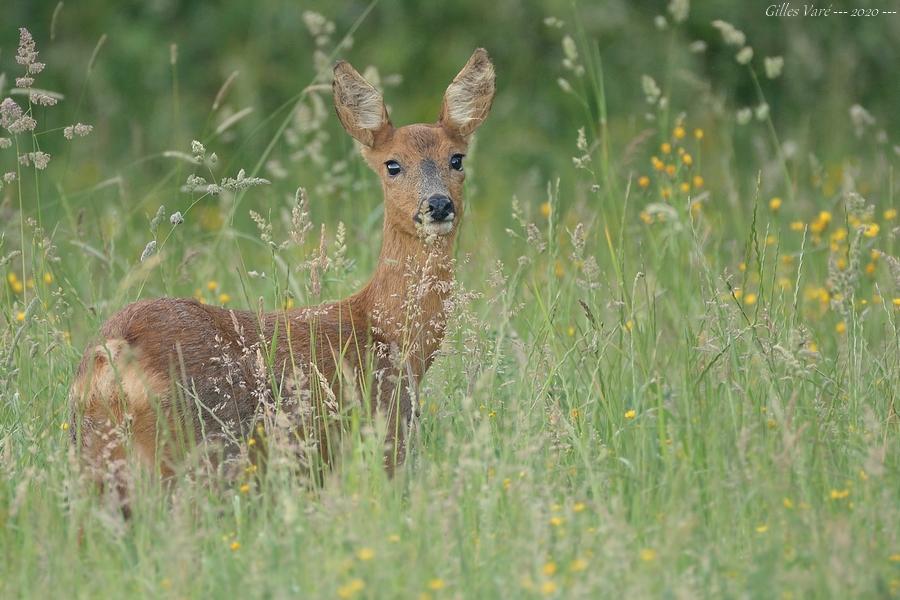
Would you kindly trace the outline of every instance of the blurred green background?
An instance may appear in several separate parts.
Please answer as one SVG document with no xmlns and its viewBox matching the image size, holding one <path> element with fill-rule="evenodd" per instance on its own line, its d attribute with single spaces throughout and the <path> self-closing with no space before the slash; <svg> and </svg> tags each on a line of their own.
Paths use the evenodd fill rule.
<svg viewBox="0 0 900 600">
<path fill-rule="evenodd" d="M 434 120 L 444 88 L 476 46 L 486 46 L 496 63 L 500 86 L 493 116 L 480 138 L 483 149 L 523 174 L 537 170 L 541 180 L 564 168 L 554 148 L 572 143 L 582 116 L 579 106 L 556 86 L 562 54 L 559 30 L 544 25 L 545 16 L 559 17 L 569 29 L 577 20 L 599 45 L 604 62 L 611 122 L 634 119 L 633 105 L 641 100 L 640 77 L 645 73 L 660 78 L 669 60 L 717 81 L 717 93 L 736 105 L 755 103 L 754 92 L 747 76 L 733 65 L 734 49 L 724 45 L 710 21 L 723 18 L 744 31 L 758 55 L 784 55 L 785 76 L 765 88 L 779 131 L 801 129 L 817 136 L 820 152 L 843 144 L 848 102 L 861 104 L 879 118 L 893 139 L 900 130 L 900 88 L 896 75 L 900 44 L 900 18 L 765 18 L 766 2 L 706 1 L 693 4 L 688 21 L 671 36 L 708 42 L 706 53 L 689 54 L 686 43 L 661 43 L 653 18 L 666 13 L 666 2 L 597 1 L 574 4 L 566 0 L 498 0 L 489 4 L 476 0 L 448 2 L 378 2 L 353 36 L 352 48 L 338 53 L 361 68 L 374 64 L 382 74 L 399 74 L 403 81 L 386 94 L 400 123 Z M 85 0 L 65 3 L 55 22 L 55 41 L 49 42 L 52 16 L 58 3 L 51 0 L 11 0 L 4 3 L 0 43 L 4 68 L 10 69 L 19 25 L 29 26 L 49 67 L 41 77 L 41 85 L 68 93 L 70 98 L 56 110 L 95 124 L 97 134 L 91 142 L 98 163 L 115 169 L 159 149 L 183 145 L 201 133 L 216 92 L 232 71 L 241 71 L 228 100 L 236 107 L 254 106 L 254 114 L 243 122 L 235 136 L 249 156 L 263 148 L 272 130 L 256 130 L 261 120 L 315 78 L 311 56 L 316 43 L 304 24 L 303 11 L 317 11 L 335 23 L 337 41 L 369 6 L 366 2 L 263 0 L 254 2 L 116 1 Z M 703 88 L 686 77 L 672 87 L 672 104 L 690 109 L 690 99 Z M 109 36 L 98 53 L 81 108 L 73 101 L 85 80 L 85 69 L 100 36 Z M 173 76 L 170 61 L 170 44 L 178 45 L 179 113 L 173 111 Z M 508 191 L 514 183 L 491 182 L 492 189 Z M 853 5 L 888 8 L 883 3 L 861 0 Z M 639 128 L 641 124 L 622 122 L 620 128 Z"/>
<path fill-rule="evenodd" d="M 757 173 L 771 158 L 760 127 L 735 129 L 734 110 L 759 103 L 751 80 L 711 22 L 723 18 L 745 32 L 759 72 L 763 56 L 784 56 L 784 75 L 773 81 L 759 75 L 781 141 L 794 148 L 814 148 L 819 162 L 836 164 L 875 141 L 873 136 L 856 139 L 847 111 L 855 103 L 867 107 L 888 145 L 900 138 L 900 87 L 896 79 L 900 18 L 766 18 L 766 2 L 708 1 L 693 3 L 687 22 L 661 29 L 653 20 L 667 13 L 667 2 L 524 0 L 433 2 L 307 2 L 264 0 L 255 2 L 113 1 L 89 0 L 59 4 L 50 0 L 7 0 L 2 10 L 4 26 L 0 28 L 0 65 L 8 73 L 7 88 L 17 69 L 13 61 L 20 24 L 29 27 L 48 66 L 36 85 L 66 94 L 60 106 L 37 111 L 42 148 L 66 161 L 55 160 L 47 172 L 53 182 L 42 189 L 41 221 L 92 238 L 99 232 L 107 242 L 129 230 L 115 224 L 131 220 L 146 223 L 161 203 L 171 211 L 184 209 L 191 199 L 178 190 L 190 170 L 159 154 L 167 150 L 188 151 L 191 139 L 201 139 L 224 160 L 223 175 L 256 165 L 301 90 L 317 78 L 315 53 L 349 59 L 361 71 L 371 64 L 378 68 L 396 124 L 435 120 L 446 85 L 477 46 L 487 47 L 497 65 L 498 93 L 491 118 L 479 133 L 468 201 L 477 219 L 503 224 L 513 195 L 532 208 L 543 202 L 546 180 L 563 177 L 562 205 L 597 200 L 571 178 L 577 128 L 587 120 L 581 103 L 558 86 L 558 78 L 578 79 L 561 67 L 563 34 L 595 41 L 602 59 L 612 145 L 617 154 L 655 125 L 642 118 L 647 109 L 641 87 L 642 74 L 654 76 L 669 99 L 673 116 L 685 112 L 689 127 L 700 126 L 733 146 L 729 155 L 710 161 L 704 173 L 711 190 L 719 180 L 746 196 L 754 191 Z M 375 178 L 352 160 L 348 177 L 334 171 L 352 151 L 351 139 L 340 130 L 325 92 L 324 137 L 303 156 L 304 138 L 294 148 L 281 139 L 268 158 L 278 161 L 259 172 L 276 184 L 257 192 L 236 211 L 235 227 L 254 229 L 246 214 L 249 207 L 264 212 L 300 185 L 310 188 L 315 221 L 346 221 L 354 242 L 378 244 L 373 238 L 380 202 Z M 52 130 L 78 121 L 93 124 L 96 130 L 69 153 L 61 136 Z M 317 41 L 303 15 L 314 10 L 334 23 L 334 31 Z M 472 251 L 481 242 L 502 247 L 502 241 L 469 224 L 464 236 Z M 646 163 L 626 158 L 616 162 L 623 180 L 647 170 Z M 230 115 L 247 108 L 253 111 L 220 136 L 211 133 Z M 210 108 L 224 81 L 235 71 L 240 72 L 214 116 Z M 780 177 L 765 177 L 764 192 L 784 195 Z M 823 199 L 802 195 L 798 199 L 813 211 Z M 338 43 L 357 22 L 350 46 L 336 49 Z M 17 204 L 9 185 L 0 198 L 7 207 Z M 751 205 L 731 198 L 732 208 L 749 212 Z M 547 26 L 548 16 L 563 20 L 563 27 Z M 887 8 L 880 3 L 861 0 L 854 5 Z M 693 42 L 704 42 L 704 51 L 690 51 Z M 172 46 L 177 46 L 177 64 L 171 64 Z M 592 119 L 597 123 L 597 105 L 590 105 Z M 114 177 L 116 184 L 93 187 Z M 139 252 L 145 240 L 132 240 Z"/>
</svg>

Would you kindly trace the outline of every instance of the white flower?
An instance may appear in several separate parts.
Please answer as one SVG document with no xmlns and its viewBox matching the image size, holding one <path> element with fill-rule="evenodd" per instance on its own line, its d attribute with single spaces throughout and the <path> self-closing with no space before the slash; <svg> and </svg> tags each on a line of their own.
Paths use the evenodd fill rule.
<svg viewBox="0 0 900 600">
<path fill-rule="evenodd" d="M 766 75 L 769 79 L 775 79 L 781 75 L 784 63 L 783 57 L 779 56 L 767 57 L 764 59 L 764 63 Z"/>
<path fill-rule="evenodd" d="M 66 139 L 71 140 L 76 136 L 83 137 L 92 132 L 94 126 L 80 123 L 65 127 L 63 134 Z"/>
<path fill-rule="evenodd" d="M 752 60 L 753 56 L 753 49 L 749 46 L 745 46 L 735 56 L 736 60 L 739 64 L 746 65 Z"/>
<path fill-rule="evenodd" d="M 47 166 L 51 158 L 50 155 L 41 151 L 31 152 L 19 156 L 19 163 L 25 166 L 31 166 L 32 163 L 37 170 L 44 170 Z"/>
<path fill-rule="evenodd" d="M 24 114 L 22 110 L 15 101 L 10 98 L 5 98 L 0 105 L 0 126 L 5 128 L 11 133 L 16 134 L 31 131 L 35 128 L 37 124 L 35 120 L 29 116 Z"/>
<path fill-rule="evenodd" d="M 690 7 L 689 0 L 670 0 L 668 7 L 669 12 L 676 23 L 680 23 L 686 20 L 688 16 Z"/>
<path fill-rule="evenodd" d="M 565 56 L 571 61 L 577 60 L 578 56 L 577 47 L 575 41 L 570 36 L 566 35 L 562 41 L 562 45 Z"/>
<path fill-rule="evenodd" d="M 753 115 L 753 112 L 751 108 L 743 108 L 738 110 L 736 114 L 736 119 L 738 124 L 743 125 L 747 124 L 751 119 Z"/>
<path fill-rule="evenodd" d="M 706 42 L 702 40 L 696 40 L 689 45 L 689 50 L 693 53 L 699 54 L 705 52 L 707 48 Z"/>
<path fill-rule="evenodd" d="M 157 244 L 156 240 L 150 240 L 146 245 L 142 253 L 140 258 L 140 262 L 143 262 L 150 257 L 156 252 L 157 248 Z"/>
<path fill-rule="evenodd" d="M 177 211 L 170 215 L 170 223 L 174 226 L 181 225 L 184 221 L 183 214 Z"/>
<path fill-rule="evenodd" d="M 740 47 L 744 45 L 746 41 L 746 35 L 729 23 L 721 20 L 716 20 L 712 22 L 713 26 L 719 29 L 726 44 Z"/>
<path fill-rule="evenodd" d="M 41 72 L 45 65 L 37 61 L 39 52 L 36 49 L 36 45 L 29 31 L 25 28 L 19 28 L 20 39 L 16 57 L 16 61 L 21 65 L 25 66 L 28 74 L 37 74 Z"/>
<path fill-rule="evenodd" d="M 648 75 L 643 75 L 641 80 L 643 91 L 649 104 L 653 104 L 660 97 L 661 91 L 654 79 Z"/>
</svg>

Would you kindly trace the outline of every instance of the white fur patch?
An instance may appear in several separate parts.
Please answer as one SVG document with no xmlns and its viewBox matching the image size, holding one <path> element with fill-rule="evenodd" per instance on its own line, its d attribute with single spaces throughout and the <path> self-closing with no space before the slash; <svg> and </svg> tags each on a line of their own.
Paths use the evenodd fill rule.
<svg viewBox="0 0 900 600">
<path fill-rule="evenodd" d="M 432 221 L 430 215 L 426 214 L 425 217 L 425 222 L 421 225 L 422 229 L 426 236 L 440 236 L 447 235 L 452 232 L 455 222 L 455 213 L 450 213 L 448 220 L 437 222 Z"/>
</svg>

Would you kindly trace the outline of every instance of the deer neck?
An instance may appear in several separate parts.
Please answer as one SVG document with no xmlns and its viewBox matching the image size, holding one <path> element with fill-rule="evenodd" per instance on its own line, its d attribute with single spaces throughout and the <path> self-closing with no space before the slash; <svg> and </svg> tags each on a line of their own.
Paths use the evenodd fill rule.
<svg viewBox="0 0 900 600">
<path fill-rule="evenodd" d="M 388 345 L 392 352 L 397 352 L 402 360 L 407 361 L 417 378 L 421 377 L 430 365 L 441 343 L 446 323 L 445 301 L 452 292 L 454 275 L 452 254 L 455 232 L 429 240 L 423 240 L 393 226 L 386 220 L 383 232 L 383 243 L 375 271 L 370 281 L 352 300 L 367 317 L 373 338 Z"/>
</svg>

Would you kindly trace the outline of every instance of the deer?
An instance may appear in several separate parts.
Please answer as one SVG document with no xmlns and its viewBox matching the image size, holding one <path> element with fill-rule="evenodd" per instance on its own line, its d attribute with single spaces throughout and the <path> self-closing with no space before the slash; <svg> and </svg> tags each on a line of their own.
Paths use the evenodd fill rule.
<svg viewBox="0 0 900 600">
<path fill-rule="evenodd" d="M 381 93 L 344 60 L 333 66 L 332 98 L 341 127 L 357 142 L 366 163 L 380 178 L 384 201 L 383 240 L 372 278 L 359 291 L 343 299 L 310 307 L 263 312 L 217 307 L 182 298 L 145 299 L 130 303 L 107 320 L 84 352 L 69 391 L 71 440 L 91 481 L 116 497 L 127 514 L 132 469 L 147 469 L 164 480 L 171 480 L 198 447 L 217 447 L 212 463 L 221 465 L 255 434 L 276 396 L 306 398 L 305 409 L 292 412 L 294 434 L 311 440 L 327 467 L 332 450 L 326 446 L 328 414 L 341 411 L 341 399 L 351 395 L 384 422 L 384 467 L 390 477 L 405 458 L 407 433 L 418 409 L 417 390 L 441 345 L 447 321 L 447 301 L 455 280 L 453 249 L 463 215 L 464 158 L 473 134 L 489 114 L 495 92 L 495 71 L 488 53 L 479 47 L 447 87 L 437 122 L 394 127 Z"/>
</svg>

